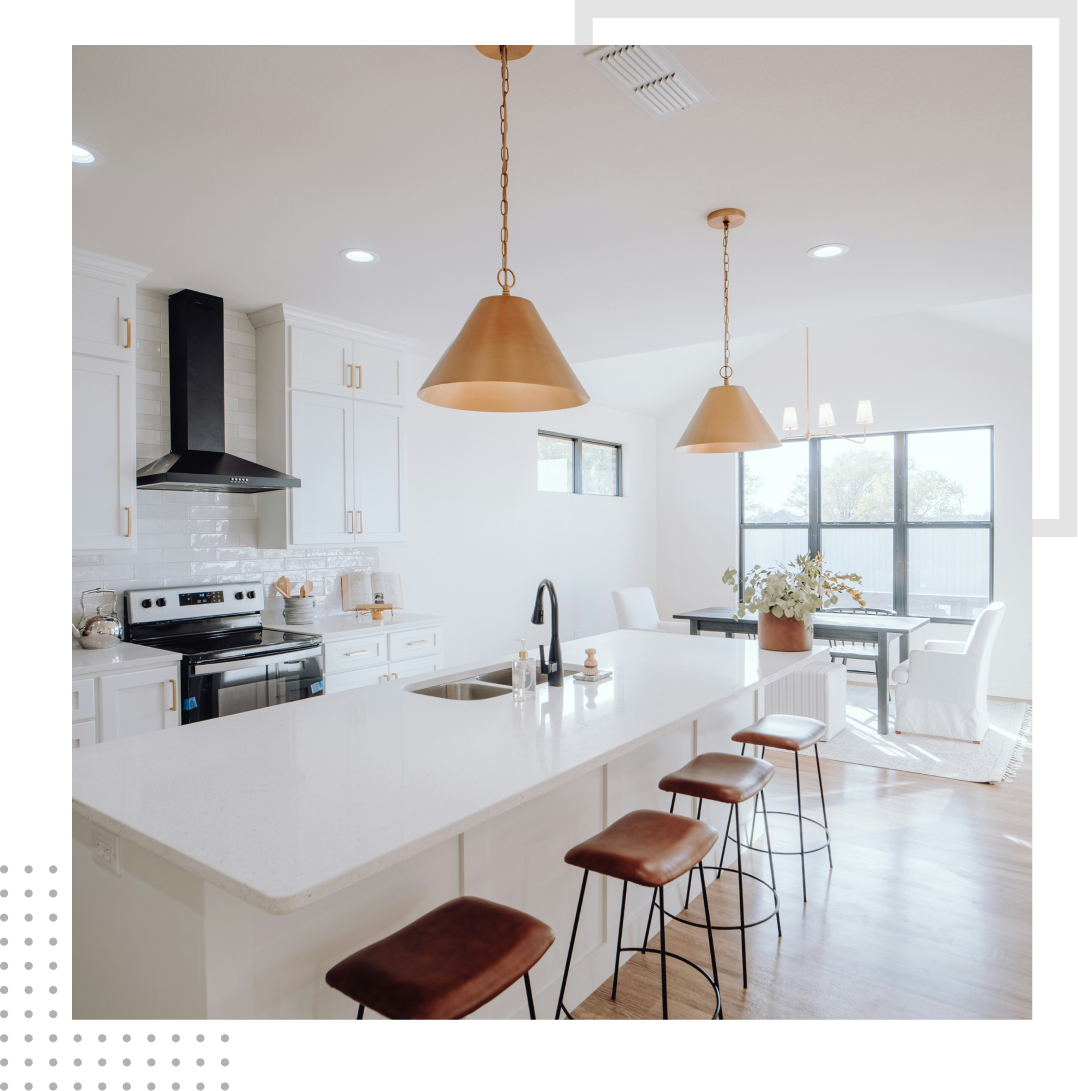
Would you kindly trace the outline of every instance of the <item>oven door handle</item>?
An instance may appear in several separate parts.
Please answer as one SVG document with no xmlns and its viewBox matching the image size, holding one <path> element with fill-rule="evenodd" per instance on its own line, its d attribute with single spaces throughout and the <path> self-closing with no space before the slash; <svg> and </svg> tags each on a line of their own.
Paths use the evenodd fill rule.
<svg viewBox="0 0 1078 1091">
<path fill-rule="evenodd" d="M 258 667 L 289 663 L 300 663 L 312 658 L 321 657 L 321 646 L 316 646 L 307 650 L 312 653 L 304 656 L 302 648 L 291 652 L 270 656 L 258 656 L 236 657 L 199 663 L 194 668 L 194 675 L 202 675 L 222 673 L 231 670 L 249 667 Z"/>
</svg>

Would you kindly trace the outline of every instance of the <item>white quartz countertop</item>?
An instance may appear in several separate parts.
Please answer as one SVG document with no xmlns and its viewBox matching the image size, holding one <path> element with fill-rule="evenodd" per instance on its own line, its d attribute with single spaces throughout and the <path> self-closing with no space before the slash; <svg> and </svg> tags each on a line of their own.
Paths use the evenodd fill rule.
<svg viewBox="0 0 1078 1091">
<path fill-rule="evenodd" d="M 180 661 L 182 654 L 140 645 L 122 642 L 112 647 L 100 649 L 85 649 L 72 641 L 72 678 L 90 677 L 102 674 L 153 668 Z"/>
<path fill-rule="evenodd" d="M 564 660 L 583 663 L 584 647 L 596 647 L 599 666 L 615 673 L 599 685 L 567 681 L 562 689 L 539 686 L 536 699 L 517 703 L 510 694 L 475 702 L 448 701 L 407 692 L 406 685 L 431 685 L 432 678 L 460 676 L 464 668 L 277 706 L 77 750 L 73 754 L 73 808 L 80 814 L 265 911 L 278 914 L 294 911 L 608 762 L 789 671 L 824 648 L 805 653 L 765 652 L 756 641 L 724 640 L 624 630 L 564 643 Z"/>
<path fill-rule="evenodd" d="M 270 629 L 322 636 L 323 641 L 333 641 L 359 635 L 366 635 L 410 629 L 427 625 L 440 624 L 445 620 L 442 616 L 414 613 L 398 610 L 393 614 L 386 612 L 381 621 L 373 621 L 369 613 L 359 614 L 355 612 L 318 617 L 309 625 L 291 625 L 284 621 L 282 612 L 271 612 L 267 609 L 263 614 L 263 626 Z"/>
</svg>

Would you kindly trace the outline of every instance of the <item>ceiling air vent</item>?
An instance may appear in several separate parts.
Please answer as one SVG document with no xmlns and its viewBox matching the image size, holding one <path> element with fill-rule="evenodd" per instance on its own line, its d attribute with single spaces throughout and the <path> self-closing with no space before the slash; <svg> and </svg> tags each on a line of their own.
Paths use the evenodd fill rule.
<svg viewBox="0 0 1078 1091">
<path fill-rule="evenodd" d="M 598 47 L 585 54 L 586 58 L 654 118 L 661 119 L 710 101 L 714 98 L 684 68 L 665 47 L 653 45 L 614 45 Z"/>
</svg>

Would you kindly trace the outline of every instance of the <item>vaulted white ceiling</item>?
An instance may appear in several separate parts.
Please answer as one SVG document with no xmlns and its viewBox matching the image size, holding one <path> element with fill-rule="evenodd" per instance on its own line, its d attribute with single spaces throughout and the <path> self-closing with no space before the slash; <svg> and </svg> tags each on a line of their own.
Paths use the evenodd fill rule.
<svg viewBox="0 0 1078 1091">
<path fill-rule="evenodd" d="M 721 235 L 705 227 L 706 212 L 725 205 L 742 207 L 749 219 L 731 235 L 732 333 L 738 337 L 914 310 L 956 307 L 1030 292 L 1030 54 L 1023 47 L 671 47 L 715 101 L 662 121 L 653 120 L 583 59 L 585 47 L 540 47 L 510 67 L 510 258 L 521 294 L 533 300 L 571 362 L 711 343 L 721 332 Z M 74 170 L 74 245 L 154 267 L 148 286 L 208 291 L 247 311 L 283 301 L 418 338 L 417 351 L 435 358 L 449 343 L 480 296 L 494 293 L 498 264 L 498 67 L 469 47 L 324 47 L 77 47 L 74 52 L 73 135 L 103 152 L 104 162 Z M 806 248 L 829 240 L 847 243 L 851 252 L 831 262 L 806 258 Z M 357 267 L 337 256 L 349 244 L 376 250 L 382 261 Z"/>
</svg>

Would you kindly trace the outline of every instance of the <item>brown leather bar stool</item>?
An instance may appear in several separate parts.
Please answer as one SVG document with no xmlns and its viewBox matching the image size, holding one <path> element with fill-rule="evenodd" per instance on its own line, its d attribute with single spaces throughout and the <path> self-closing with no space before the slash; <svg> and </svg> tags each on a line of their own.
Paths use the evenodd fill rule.
<svg viewBox="0 0 1078 1091">
<path fill-rule="evenodd" d="M 670 913 L 664 914 L 699 929 L 707 926 L 710 934 L 712 930 L 740 930 L 743 977 L 743 987 L 747 987 L 747 963 L 745 930 L 764 923 L 774 917 L 781 937 L 781 920 L 770 845 L 766 803 L 764 799 L 764 821 L 771 873 L 770 887 L 761 877 L 742 870 L 739 804 L 753 798 L 763 799 L 763 790 L 773 777 L 775 769 L 769 762 L 749 757 L 719 753 L 706 753 L 698 756 L 679 770 L 664 777 L 659 783 L 660 790 L 673 793 L 670 808 L 672 814 L 679 793 L 698 799 L 697 818 L 701 816 L 703 799 L 731 805 L 723 848 L 723 857 L 731 819 L 736 818 L 738 857 L 737 867 L 739 903 L 739 925 L 712 925 L 709 914 L 706 926 Z M 772 893 L 775 905 L 769 914 L 749 923 L 745 923 L 744 891 L 743 880 L 745 876 L 760 883 Z M 723 868 L 721 856 L 719 866 L 700 864 L 701 882 L 706 893 L 703 870 L 716 870 L 718 879 L 723 871 L 734 872 L 734 868 Z M 684 904 L 687 910 L 690 901 L 692 876 L 691 871 Z M 655 900 L 653 896 L 645 938 L 649 932 Z"/>
<path fill-rule="evenodd" d="M 830 839 L 819 759 L 818 744 L 826 732 L 826 723 L 807 717 L 781 714 L 766 715 L 750 727 L 741 730 L 732 735 L 732 741 L 742 743 L 742 754 L 748 744 L 762 746 L 761 759 L 767 747 L 794 752 L 798 808 L 796 816 L 792 812 L 778 811 L 770 812 L 798 818 L 800 851 L 774 851 L 779 855 L 800 855 L 803 886 L 803 899 L 807 903 L 807 887 L 805 875 L 805 855 L 827 848 L 829 867 L 833 867 Z M 818 776 L 823 822 L 803 816 L 802 809 L 799 763 L 799 752 L 814 747 Z M 824 843 L 814 848 L 805 850 L 803 824 L 806 820 L 824 830 Z M 761 852 L 750 843 L 747 848 Z M 754 805 L 753 826 L 755 823 L 756 809 Z M 740 849 L 740 828 L 738 835 Z"/>
<path fill-rule="evenodd" d="M 460 1019 L 480 1008 L 523 977 L 531 1020 L 536 1019 L 529 972 L 554 942 L 554 934 L 546 924 L 522 912 L 475 897 L 457 897 L 387 937 L 368 946 L 336 964 L 326 973 L 325 982 L 359 1003 L 357 1018 L 362 1020 L 366 1006 L 391 1019 Z"/>
<path fill-rule="evenodd" d="M 615 966 L 611 999 L 615 1000 L 621 952 L 626 951 L 649 953 L 646 944 L 642 947 L 622 947 L 622 939 L 628 882 L 657 890 L 660 906 L 664 905 L 664 886 L 699 865 L 718 840 L 718 832 L 706 823 L 686 817 L 650 810 L 637 810 L 628 813 L 595 836 L 571 849 L 565 856 L 565 863 L 585 869 L 583 876 L 555 1017 L 556 1021 L 563 1011 L 568 1018 L 574 1018 L 564 1004 L 564 995 L 588 877 L 591 871 L 623 881 Z M 660 945 L 663 1019 L 668 1019 L 666 960 L 672 958 L 691 966 L 707 980 L 715 993 L 716 1005 L 712 1018 L 722 1018 L 721 999 L 717 979 L 717 966 L 711 932 L 708 933 L 712 966 L 712 976 L 690 960 L 666 950 L 664 919 L 660 916 Z M 710 914 L 705 890 L 704 900 L 705 914 L 710 925 Z"/>
</svg>

